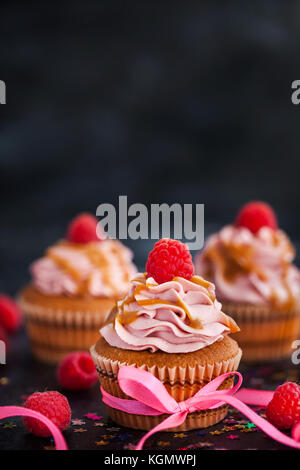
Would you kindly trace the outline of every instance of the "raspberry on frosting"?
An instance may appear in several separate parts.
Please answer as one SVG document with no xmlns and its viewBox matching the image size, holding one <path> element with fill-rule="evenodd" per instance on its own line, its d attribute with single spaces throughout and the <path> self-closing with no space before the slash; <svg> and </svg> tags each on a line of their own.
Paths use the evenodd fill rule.
<svg viewBox="0 0 300 470">
<path fill-rule="evenodd" d="M 278 387 L 275 392 L 272 399 L 266 408 L 266 414 L 267 418 L 270 422 L 276 426 L 281 429 L 289 429 L 293 427 L 297 422 L 300 422 L 300 386 L 295 383 L 291 382 L 286 382 Z"/>
<path fill-rule="evenodd" d="M 83 213 L 74 218 L 70 223 L 68 227 L 67 236 L 68 241 L 74 243 L 83 244 L 88 243 L 94 241 L 98 241 L 104 238 L 104 234 L 99 235 L 99 226 L 97 235 L 97 228 L 98 222 L 96 217 L 91 214 Z"/>
<path fill-rule="evenodd" d="M 177 240 L 164 238 L 156 242 L 153 249 L 149 254 L 146 266 L 147 275 L 154 278 L 156 282 L 160 283 L 171 281 L 175 276 L 190 279 L 194 273 L 194 268 L 191 255 L 187 245 Z"/>
<path fill-rule="evenodd" d="M 19 308 L 12 298 L 4 294 L 0 294 L 0 324 L 7 332 L 11 333 L 16 331 L 19 327 L 21 323 L 21 313 Z"/>
<path fill-rule="evenodd" d="M 97 371 L 96 371 L 93 360 L 88 352 L 75 352 L 67 355 L 59 364 L 57 374 L 58 380 L 61 386 L 66 389 L 73 390 L 84 390 L 89 388 L 97 381 L 98 377 Z"/>
<path fill-rule="evenodd" d="M 24 405 L 27 408 L 39 412 L 48 418 L 62 431 L 66 429 L 69 425 L 71 420 L 71 410 L 67 398 L 63 395 L 56 391 L 49 391 L 47 392 L 37 392 L 29 396 Z M 42 423 L 36 419 L 27 417 L 23 419 L 24 423 L 29 432 L 41 437 L 49 437 L 51 434 L 49 429 Z"/>
<path fill-rule="evenodd" d="M 278 228 L 277 218 L 273 210 L 270 205 L 264 202 L 257 201 L 253 201 L 246 204 L 241 208 L 237 215 L 235 223 L 236 227 L 245 227 L 249 229 L 252 233 L 256 233 L 263 227 L 268 227 L 274 230 Z"/>
</svg>

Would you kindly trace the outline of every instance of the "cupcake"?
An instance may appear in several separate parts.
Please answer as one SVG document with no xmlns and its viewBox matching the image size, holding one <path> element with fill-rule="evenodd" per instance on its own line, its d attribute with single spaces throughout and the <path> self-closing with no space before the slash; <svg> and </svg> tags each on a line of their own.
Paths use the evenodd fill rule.
<svg viewBox="0 0 300 470">
<path fill-rule="evenodd" d="M 147 273 L 140 273 L 132 280 L 129 293 L 117 303 L 106 324 L 100 331 L 101 337 L 90 350 L 104 390 L 115 397 L 128 398 L 119 387 L 117 379 L 119 368 L 125 365 L 143 369 L 151 373 L 162 382 L 172 397 L 179 402 L 191 397 L 205 385 L 220 374 L 237 370 L 241 356 L 239 345 L 227 335 L 240 330 L 235 322 L 228 316 L 222 312 L 222 306 L 216 299 L 214 285 L 199 276 L 195 276 L 191 256 L 186 245 L 178 241 L 167 239 L 162 239 L 156 243 L 149 255 L 146 267 Z M 166 415 L 154 416 L 134 415 L 107 406 L 109 416 L 118 424 L 135 429 L 150 429 L 166 418 Z M 214 409 L 190 413 L 184 423 L 175 430 L 186 430 L 205 427 L 215 424 L 224 418 L 227 412 L 227 404 Z M 234 379 L 229 376 L 220 388 L 231 388 Z"/>
<path fill-rule="evenodd" d="M 300 272 L 292 263 L 295 256 L 295 251 L 287 235 L 278 228 L 276 217 L 271 207 L 264 203 L 258 202 L 252 202 L 245 205 L 240 211 L 236 219 L 235 225 L 228 225 L 219 232 L 209 237 L 203 250 L 197 257 L 195 263 L 196 273 L 204 276 L 215 284 L 217 296 L 222 303 L 224 312 L 230 313 L 239 325 L 240 331 L 237 335 L 237 339 L 243 350 L 243 359 L 251 361 L 260 361 L 286 357 L 291 354 L 293 341 L 298 338 L 300 326 Z"/>
<path fill-rule="evenodd" d="M 97 226 L 97 220 L 93 215 L 83 214 L 73 220 L 69 227 L 66 239 L 60 241 L 46 250 L 45 256 L 31 264 L 32 282 L 24 288 L 19 297 L 19 303 L 24 313 L 29 338 L 33 355 L 38 359 L 45 362 L 54 363 L 70 352 L 78 350 L 88 350 L 98 336 L 99 329 L 104 323 L 109 313 L 121 295 L 125 295 L 130 287 L 130 278 L 135 275 L 136 269 L 132 261 L 132 252 L 118 241 L 105 238 L 103 233 L 98 237 L 96 232 Z"/>
</svg>

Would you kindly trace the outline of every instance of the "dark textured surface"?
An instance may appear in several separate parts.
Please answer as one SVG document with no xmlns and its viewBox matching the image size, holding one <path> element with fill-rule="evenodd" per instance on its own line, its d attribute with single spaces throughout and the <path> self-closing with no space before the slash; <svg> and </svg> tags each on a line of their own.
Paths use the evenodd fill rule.
<svg viewBox="0 0 300 470">
<path fill-rule="evenodd" d="M 64 433 L 69 449 L 131 449 L 143 435 L 143 431 L 136 431 L 121 427 L 108 420 L 104 406 L 101 402 L 98 384 L 88 391 L 82 392 L 67 392 L 60 389 L 56 380 L 55 367 L 39 364 L 32 359 L 29 353 L 27 339 L 22 331 L 13 339 L 6 366 L 0 364 L 0 403 L 4 405 L 21 404 L 26 396 L 36 391 L 53 390 L 59 390 L 68 397 L 72 411 L 72 418 L 82 420 L 82 424 L 74 424 Z M 184 448 L 212 450 L 219 449 L 288 449 L 267 437 L 260 431 L 246 424 L 250 421 L 231 408 L 226 420 L 219 424 L 210 428 L 182 433 L 160 433 L 149 439 L 146 448 L 150 450 L 157 449 L 163 450 Z M 289 360 L 275 364 L 269 364 L 251 368 L 242 366 L 240 370 L 244 375 L 244 385 L 252 388 L 273 389 L 278 385 L 286 380 L 299 381 L 299 367 L 293 366 Z M 10 418 L 0 422 L 0 449 L 45 449 L 52 448 L 53 444 L 50 439 L 42 439 L 28 434 L 20 418 Z M 89 413 L 97 414 L 98 419 L 92 420 L 84 416 Z M 265 410 L 261 409 L 258 413 L 263 414 Z M 6 386 L 3 380 L 4 376 L 7 380 Z M 220 430 L 220 434 L 210 434 Z"/>
<path fill-rule="evenodd" d="M 262 198 L 272 203 L 278 212 L 282 227 L 296 240 L 300 240 L 300 227 L 298 218 L 299 186 L 299 107 L 291 104 L 291 82 L 299 77 L 299 5 L 298 1 L 268 0 L 260 2 L 178 2 L 66 1 L 23 2 L 14 0 L 1 2 L 0 33 L 1 79 L 7 83 L 7 104 L 0 107 L 0 289 L 14 293 L 25 280 L 29 262 L 41 254 L 45 247 L 63 235 L 68 220 L 80 210 L 94 211 L 100 202 L 116 202 L 119 194 L 127 194 L 130 202 L 198 202 L 206 204 L 206 233 L 232 220 L 241 203 L 253 198 Z M 147 243 L 134 243 L 139 265 L 144 264 Z"/>
<path fill-rule="evenodd" d="M 5 0 L 0 6 L 0 78 L 7 84 L 7 104 L 0 107 L 0 289 L 14 295 L 28 279 L 28 264 L 64 233 L 69 219 L 81 210 L 95 211 L 101 202 L 117 203 L 118 195 L 127 194 L 130 202 L 155 203 L 170 202 L 205 203 L 205 229 L 207 234 L 231 221 L 240 205 L 250 199 L 265 199 L 275 206 L 282 226 L 298 245 L 300 238 L 299 209 L 299 107 L 291 105 L 291 82 L 299 78 L 299 2 L 281 0 L 212 2 L 94 1 L 26 2 Z M 30 359 L 24 337 L 20 335 L 20 343 L 17 338 L 7 367 L 0 366 L 0 374 L 10 376 L 10 385 L 0 387 L 1 403 L 19 402 L 21 394 L 44 388 L 56 388 L 53 369 L 37 365 Z M 223 434 L 209 437 L 214 447 L 239 448 L 274 448 L 278 446 L 254 431 L 231 441 Z M 40 448 L 47 444 L 26 434 L 19 423 L 17 428 L 0 428 L 1 448 Z M 99 448 L 93 443 L 107 433 L 86 419 L 87 433 L 66 432 L 70 447 Z M 102 412 L 97 389 L 87 394 L 70 397 L 75 418 L 80 418 L 87 411 Z M 151 445 L 170 440 L 172 449 L 208 438 L 194 433 L 181 440 L 165 436 L 154 438 Z M 138 266 L 142 269 L 152 241 L 127 242 L 134 249 Z M 136 440 L 138 434 L 119 430 L 106 446 L 116 448 Z M 270 373 L 265 376 L 268 384 L 276 381 Z M 281 366 L 283 382 L 289 367 Z M 260 369 L 251 374 L 258 377 L 266 375 Z"/>
</svg>

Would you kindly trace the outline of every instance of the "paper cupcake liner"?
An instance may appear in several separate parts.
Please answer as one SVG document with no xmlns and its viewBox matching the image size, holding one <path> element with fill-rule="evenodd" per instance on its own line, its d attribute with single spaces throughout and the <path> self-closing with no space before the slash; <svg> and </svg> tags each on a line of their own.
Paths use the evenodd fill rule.
<svg viewBox="0 0 300 470">
<path fill-rule="evenodd" d="M 110 311 L 94 312 L 53 310 L 30 304 L 21 299 L 19 303 L 24 315 L 32 353 L 35 358 L 43 362 L 50 363 L 57 363 L 68 353 L 80 350 L 89 350 L 91 345 L 99 338 L 99 330 L 103 325 Z"/>
<path fill-rule="evenodd" d="M 121 398 L 130 398 L 123 393 L 117 382 L 117 376 L 120 367 L 125 365 L 140 368 L 152 374 L 160 380 L 165 386 L 172 397 L 179 402 L 187 399 L 194 395 L 197 391 L 214 378 L 225 373 L 237 370 L 242 354 L 241 350 L 232 358 L 224 361 L 211 364 L 182 367 L 178 366 L 174 367 L 162 366 L 164 367 L 150 366 L 144 364 L 138 367 L 136 364 L 111 360 L 98 354 L 94 345 L 91 349 L 91 354 L 98 372 L 100 383 L 107 392 L 114 396 Z M 154 417 L 135 415 L 131 415 L 127 413 L 107 407 L 110 417 L 119 424 L 136 429 L 150 429 L 164 419 L 163 415 Z M 216 423 L 225 417 L 227 410 L 227 406 L 225 405 L 214 410 L 207 410 L 204 412 L 199 412 L 191 413 L 185 423 L 175 430 L 185 430 L 206 427 Z M 222 384 L 221 388 L 229 388 L 233 382 L 233 378 L 229 378 Z"/>
<path fill-rule="evenodd" d="M 222 310 L 229 315 L 232 316 L 239 326 L 241 331 L 235 334 L 236 339 L 240 345 L 243 351 L 243 361 L 256 361 L 260 362 L 289 357 L 292 353 L 292 342 L 300 338 L 300 312 L 295 310 L 283 311 L 276 312 L 268 306 L 263 306 L 222 302 Z"/>
<path fill-rule="evenodd" d="M 167 429 L 161 432 L 181 432 L 195 429 L 206 428 L 218 423 L 226 417 L 228 410 L 228 405 L 224 405 L 215 409 L 190 413 L 187 417 L 184 423 L 179 426 Z M 108 414 L 113 421 L 122 426 L 134 429 L 143 430 L 150 430 L 168 417 L 170 415 L 150 416 L 136 415 L 123 412 L 112 408 L 108 406 L 106 406 Z"/>
</svg>

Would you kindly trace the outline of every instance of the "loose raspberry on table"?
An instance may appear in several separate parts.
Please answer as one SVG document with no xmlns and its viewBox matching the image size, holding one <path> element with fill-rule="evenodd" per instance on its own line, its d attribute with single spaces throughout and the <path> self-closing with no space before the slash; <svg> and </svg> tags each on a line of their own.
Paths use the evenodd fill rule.
<svg viewBox="0 0 300 470">
<path fill-rule="evenodd" d="M 6 295 L 0 293 L 0 325 L 9 333 L 15 332 L 19 327 L 21 323 L 21 313 L 19 308 L 15 301 L 10 297 Z"/>
<path fill-rule="evenodd" d="M 246 204 L 241 208 L 237 215 L 235 223 L 236 227 L 245 227 L 249 229 L 252 233 L 256 233 L 263 227 L 268 227 L 274 230 L 276 230 L 278 227 L 277 219 L 275 213 L 269 204 L 262 202 L 258 201 L 254 201 Z"/>
<path fill-rule="evenodd" d="M 286 382 L 278 387 L 275 391 L 272 399 L 266 408 L 266 415 L 268 420 L 277 427 L 281 429 L 289 429 L 295 424 L 300 421 L 300 386 L 295 383 L 291 382 Z"/>
<path fill-rule="evenodd" d="M 187 245 L 177 240 L 164 238 L 156 242 L 152 250 L 149 254 L 146 266 L 147 276 L 154 278 L 156 282 L 161 283 L 171 281 L 175 276 L 182 277 L 189 280 L 194 274 L 194 268 L 191 255 Z"/>
<path fill-rule="evenodd" d="M 41 413 L 48 418 L 62 431 L 66 429 L 69 425 L 71 420 L 71 410 L 67 398 L 57 391 L 50 391 L 46 392 L 36 392 L 28 397 L 24 405 L 25 407 Z M 29 432 L 41 437 L 49 437 L 51 434 L 48 428 L 41 422 L 34 418 L 23 417 L 23 420 L 26 427 Z"/>
<path fill-rule="evenodd" d="M 60 384 L 63 388 L 73 390 L 84 390 L 89 388 L 98 380 L 98 375 L 93 362 L 92 358 L 89 353 L 85 352 L 75 352 L 67 355 L 60 363 L 57 370 L 57 377 Z"/>
<path fill-rule="evenodd" d="M 97 233 L 97 228 L 98 222 L 96 217 L 91 214 L 83 213 L 74 218 L 70 223 L 68 227 L 67 234 L 67 240 L 73 243 L 83 244 L 88 243 L 94 241 L 98 241 L 105 238 L 103 232 L 99 233 L 99 225 L 98 228 L 98 236 Z"/>
</svg>

